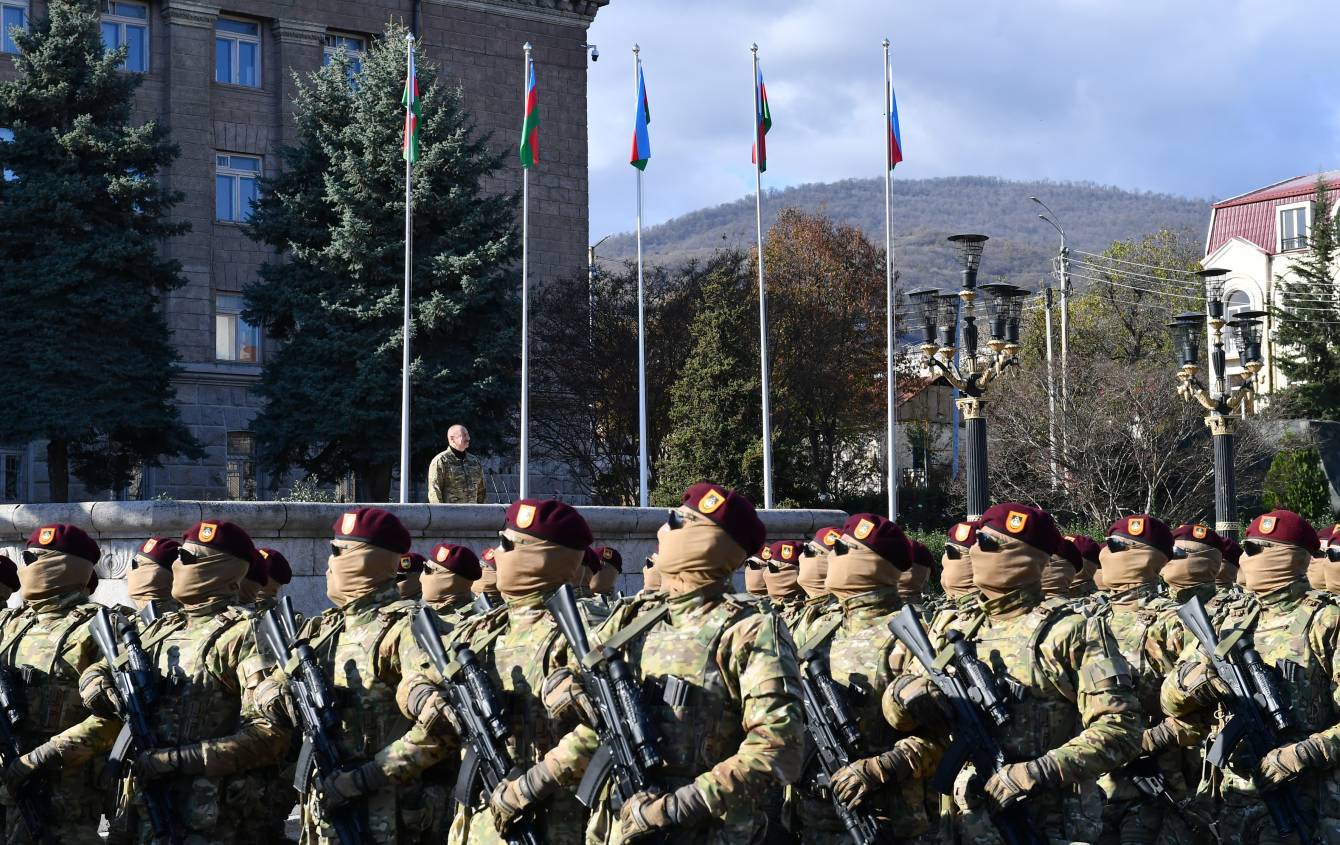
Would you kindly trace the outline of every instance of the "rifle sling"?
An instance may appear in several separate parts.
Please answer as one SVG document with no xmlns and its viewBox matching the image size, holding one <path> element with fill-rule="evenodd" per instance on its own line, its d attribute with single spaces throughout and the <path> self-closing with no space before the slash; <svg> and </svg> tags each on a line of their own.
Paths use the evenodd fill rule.
<svg viewBox="0 0 1340 845">
<path fill-rule="evenodd" d="M 489 648 L 508 629 L 500 627 L 489 632 L 477 640 L 470 640 L 471 650 L 477 654 Z M 462 667 L 455 657 L 451 656 L 442 674 L 444 679 L 454 679 L 461 671 Z"/>
<path fill-rule="evenodd" d="M 345 620 L 341 614 L 332 626 L 318 637 L 308 643 L 315 655 L 342 630 Z M 297 657 L 296 650 L 290 649 L 290 659 L 283 665 L 281 670 L 286 677 L 291 676 L 297 667 L 299 662 Z"/>
<path fill-rule="evenodd" d="M 1224 635 L 1216 649 L 1214 655 L 1216 659 L 1223 660 L 1237 645 L 1246 633 L 1253 629 L 1259 618 L 1260 611 L 1259 607 L 1253 607 L 1244 619 L 1242 624 Z"/>
<path fill-rule="evenodd" d="M 605 661 L 605 650 L 620 651 L 631 642 L 640 637 L 668 616 L 670 612 L 668 606 L 662 605 L 655 610 L 640 616 L 631 623 L 618 631 L 602 644 L 591 649 L 589 653 L 581 658 L 584 669 L 592 670 Z"/>
<path fill-rule="evenodd" d="M 954 658 L 955 652 L 952 644 L 947 643 L 936 656 L 932 670 L 937 673 L 943 673 Z M 968 641 L 972 641 L 974 637 L 986 620 L 986 615 L 982 613 L 977 615 L 975 620 L 963 634 L 963 638 Z"/>
<path fill-rule="evenodd" d="M 796 650 L 801 659 L 806 659 L 829 639 L 841 625 L 843 620 L 840 613 L 836 613 L 830 618 L 826 619 L 815 626 L 803 643 L 796 646 Z"/>
</svg>

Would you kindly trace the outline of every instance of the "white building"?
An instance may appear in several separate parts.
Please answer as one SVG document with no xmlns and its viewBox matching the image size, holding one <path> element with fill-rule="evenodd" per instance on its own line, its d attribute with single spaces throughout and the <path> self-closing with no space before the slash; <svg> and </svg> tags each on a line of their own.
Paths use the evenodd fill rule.
<svg viewBox="0 0 1340 845">
<path fill-rule="evenodd" d="M 1340 170 L 1296 177 L 1218 202 L 1213 205 L 1202 265 L 1207 269 L 1225 269 L 1230 272 L 1225 278 L 1225 298 L 1228 314 L 1246 310 L 1269 310 L 1281 304 L 1279 279 L 1288 275 L 1296 263 L 1307 251 L 1313 218 L 1313 201 L 1318 177 L 1325 182 L 1335 208 L 1335 193 L 1340 187 Z M 1277 335 L 1271 318 L 1267 316 L 1262 345 L 1265 365 L 1259 376 L 1257 392 L 1267 395 L 1286 386 L 1287 381 L 1276 367 Z M 1233 379 L 1241 374 L 1235 349 L 1228 347 L 1228 376 Z"/>
</svg>

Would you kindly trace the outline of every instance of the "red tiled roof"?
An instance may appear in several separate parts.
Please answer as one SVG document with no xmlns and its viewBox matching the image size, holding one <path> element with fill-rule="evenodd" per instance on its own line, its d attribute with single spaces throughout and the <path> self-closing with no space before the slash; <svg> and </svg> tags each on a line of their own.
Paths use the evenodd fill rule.
<svg viewBox="0 0 1340 845">
<path fill-rule="evenodd" d="M 1277 207 L 1308 199 L 1315 191 L 1317 181 L 1320 177 L 1329 189 L 1340 189 L 1340 169 L 1323 173 L 1299 176 L 1215 203 L 1212 226 L 1207 245 L 1207 254 L 1212 253 L 1233 238 L 1240 237 L 1273 254 L 1276 250 Z"/>
</svg>

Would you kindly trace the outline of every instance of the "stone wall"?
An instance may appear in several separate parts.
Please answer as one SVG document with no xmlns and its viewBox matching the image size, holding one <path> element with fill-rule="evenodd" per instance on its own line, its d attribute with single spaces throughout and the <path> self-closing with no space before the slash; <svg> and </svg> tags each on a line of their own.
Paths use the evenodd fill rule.
<svg viewBox="0 0 1340 845">
<path fill-rule="evenodd" d="M 278 548 L 291 562 L 296 578 L 286 590 L 300 610 L 311 614 L 330 606 L 326 598 L 324 573 L 333 524 L 351 506 L 307 503 L 129 502 L 89 502 L 68 504 L 0 505 L 0 553 L 17 560 L 29 535 L 39 526 L 60 522 L 76 524 L 93 534 L 104 552 L 96 568 L 101 580 L 95 598 L 105 603 L 126 603 L 125 572 L 137 546 L 148 536 L 179 536 L 203 518 L 233 521 L 247 529 L 258 546 Z M 505 510 L 503 505 L 434 505 L 387 506 L 400 517 L 413 536 L 415 549 L 425 553 L 436 543 L 446 541 L 468 545 L 478 551 L 496 543 Z M 621 551 L 627 572 L 620 580 L 619 589 L 628 595 L 641 588 L 641 563 L 654 548 L 656 530 L 664 523 L 666 510 L 654 508 L 580 507 L 600 545 L 612 545 Z M 838 511 L 804 510 L 776 510 L 761 512 L 770 537 L 810 537 L 821 526 L 842 524 L 846 515 Z"/>
</svg>

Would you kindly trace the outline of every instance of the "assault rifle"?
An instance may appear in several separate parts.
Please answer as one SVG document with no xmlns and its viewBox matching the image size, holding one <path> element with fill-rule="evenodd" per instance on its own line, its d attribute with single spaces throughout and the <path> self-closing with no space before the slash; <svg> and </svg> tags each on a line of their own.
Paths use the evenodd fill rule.
<svg viewBox="0 0 1340 845">
<path fill-rule="evenodd" d="M 837 814 L 853 841 L 858 845 L 872 845 L 883 840 L 880 827 L 869 814 L 852 808 L 841 801 L 831 791 L 831 778 L 836 772 L 862 756 L 860 735 L 856 720 L 851 711 L 845 694 L 833 681 L 825 658 L 809 649 L 799 657 L 801 665 L 801 691 L 808 731 L 814 742 L 821 773 L 817 780 L 818 786 L 826 789 Z"/>
<path fill-rule="evenodd" d="M 1193 598 L 1179 607 L 1178 616 L 1197 640 L 1203 653 L 1209 657 L 1215 672 L 1232 692 L 1223 702 L 1231 717 L 1206 752 L 1206 760 L 1219 769 L 1226 767 L 1244 739 L 1247 744 L 1241 760 L 1253 773 L 1267 753 L 1281 746 L 1279 734 L 1295 728 L 1291 707 L 1279 689 L 1272 670 L 1265 665 L 1258 653 L 1235 635 L 1221 642 L 1199 598 Z M 1303 843 L 1318 843 L 1322 841 L 1303 817 L 1292 792 L 1277 786 L 1260 793 L 1279 835 L 1283 838 L 1295 833 Z"/>
<path fill-rule="evenodd" d="M 574 655 L 574 669 L 593 707 L 597 723 L 594 727 L 601 745 L 589 764 L 577 791 L 578 800 L 587 808 L 593 808 L 604 785 L 613 777 L 611 807 L 617 811 L 633 794 L 654 789 L 652 772 L 662 765 L 654 728 L 643 710 L 641 692 L 630 668 L 620 651 L 606 647 L 591 650 L 572 586 L 564 585 L 545 603 Z"/>
<path fill-rule="evenodd" d="M 487 593 L 478 593 L 473 602 L 475 609 L 480 613 L 487 613 L 501 605 Z"/>
<path fill-rule="evenodd" d="M 466 751 L 454 790 L 455 800 L 463 807 L 472 807 L 480 791 L 488 797 L 516 768 L 506 744 L 510 731 L 492 684 L 473 651 L 464 643 L 453 643 L 454 660 L 449 659 L 441 642 L 435 614 L 430 608 L 421 607 L 413 617 L 412 632 L 418 645 L 428 656 L 443 679 L 442 687 L 458 724 L 461 738 Z M 532 819 L 523 816 L 513 823 L 505 835 L 510 845 L 538 845 L 540 841 Z"/>
<path fill-rule="evenodd" d="M 978 778 L 985 779 L 999 771 L 1007 762 L 1003 750 L 992 734 L 992 729 L 1006 726 L 1011 718 L 1007 700 L 1000 691 L 991 668 L 977 658 L 974 646 L 957 631 L 947 631 L 945 638 L 951 650 L 947 655 L 947 666 L 940 665 L 920 619 L 914 611 L 904 607 L 889 624 L 889 629 L 922 664 L 929 678 L 946 698 L 951 710 L 948 716 L 951 743 L 932 778 L 931 785 L 940 794 L 951 795 L 956 777 L 966 763 L 971 760 Z M 991 819 L 1006 845 L 1047 845 L 1047 837 L 1035 826 L 1023 802 L 991 814 Z"/>
<path fill-rule="evenodd" d="M 149 600 L 139 612 L 139 616 L 142 622 L 146 627 L 159 619 L 162 614 L 158 600 Z"/>
<path fill-rule="evenodd" d="M 159 679 L 155 666 L 144 650 L 134 627 L 119 615 L 114 617 L 106 607 L 98 609 L 90 624 L 91 632 L 109 667 L 117 691 L 123 725 L 110 753 L 105 776 L 112 783 L 120 783 L 136 757 L 155 748 L 156 740 L 149 716 L 157 700 Z M 160 779 L 151 779 L 141 783 L 148 817 L 156 840 L 183 841 L 182 833 L 173 830 L 174 811 L 167 781 Z"/>
<path fill-rule="evenodd" d="M 329 682 L 308 641 L 295 637 L 296 623 L 291 601 L 286 595 L 276 606 L 264 614 L 261 624 L 261 634 L 277 660 L 292 700 L 303 740 L 297 764 L 294 786 L 304 797 L 313 784 L 313 776 L 319 780 L 349 768 L 342 758 L 333 736 L 339 721 L 334 699 Z M 370 840 L 364 800 L 348 803 L 328 813 L 341 845 L 359 845 Z"/>
<path fill-rule="evenodd" d="M 15 671 L 8 667 L 0 671 L 0 767 L 6 770 L 24 754 L 19 739 L 19 731 L 26 714 L 26 702 L 23 683 Z M 33 842 L 47 841 L 47 831 L 43 813 L 37 795 L 43 791 L 38 778 L 32 777 L 20 786 L 15 796 L 16 805 Z"/>
<path fill-rule="evenodd" d="M 1145 797 L 1160 804 L 1173 811 L 1196 837 L 1197 841 L 1218 842 L 1217 822 L 1205 818 L 1190 806 L 1190 801 L 1178 801 L 1168 788 L 1166 777 L 1159 769 L 1157 760 L 1153 755 L 1144 754 L 1117 770 L 1114 775 L 1128 779 Z"/>
</svg>

